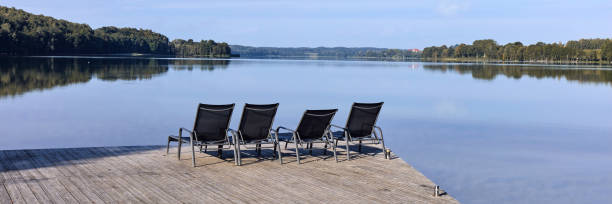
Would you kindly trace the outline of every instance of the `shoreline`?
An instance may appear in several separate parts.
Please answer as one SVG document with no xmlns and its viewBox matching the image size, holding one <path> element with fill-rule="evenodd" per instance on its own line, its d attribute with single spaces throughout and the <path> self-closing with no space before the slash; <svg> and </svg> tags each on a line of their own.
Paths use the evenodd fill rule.
<svg viewBox="0 0 612 204">
<path fill-rule="evenodd" d="M 467 59 L 451 58 L 434 59 L 426 58 L 412 58 L 398 59 L 390 58 L 368 57 L 346 57 L 324 56 L 313 57 L 305 56 L 264 56 L 260 57 L 240 56 L 236 56 L 226 57 L 228 56 L 212 57 L 184 56 L 148 54 L 136 54 L 111 54 L 89 55 L 27 55 L 23 56 L 11 55 L 0 55 L 0 58 L 26 58 L 30 57 L 51 58 L 72 58 L 109 58 L 160 59 L 215 60 L 254 59 L 271 60 L 314 60 L 353 61 L 387 62 L 425 62 L 438 63 L 461 64 L 480 64 L 503 65 L 538 65 L 545 66 L 549 65 L 566 66 L 592 66 L 598 68 L 612 68 L 612 63 L 602 62 L 597 63 L 580 61 L 513 61 L 489 60 L 466 58 Z"/>
<path fill-rule="evenodd" d="M 509 61 L 494 59 L 470 58 L 421 58 L 421 61 L 434 62 L 460 63 L 477 63 L 488 64 L 486 63 L 495 64 L 531 64 L 554 65 L 612 65 L 612 62 L 600 61 L 595 62 L 593 61 L 568 61 L 566 60 L 556 61 L 538 60 L 520 61 L 513 60 Z"/>
</svg>

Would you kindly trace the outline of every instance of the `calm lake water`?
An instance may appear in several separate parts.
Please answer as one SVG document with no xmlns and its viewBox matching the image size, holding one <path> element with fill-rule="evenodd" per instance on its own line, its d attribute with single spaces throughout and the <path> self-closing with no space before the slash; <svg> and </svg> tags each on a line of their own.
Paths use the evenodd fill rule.
<svg viewBox="0 0 612 204">
<path fill-rule="evenodd" d="M 581 66 L 492 65 L 403 62 L 280 60 L 244 60 L 153 59 L 119 58 L 6 58 L 0 59 L 0 149 L 19 149 L 127 145 L 160 145 L 165 143 L 166 136 L 177 132 L 178 127 L 192 127 L 197 103 L 238 103 L 231 126 L 236 128 L 243 103 L 280 103 L 275 125 L 295 127 L 304 109 L 339 108 L 334 124 L 344 124 L 352 102 L 385 102 L 378 124 L 383 127 L 388 146 L 397 154 L 463 203 L 612 203 L 612 70 L 608 68 Z"/>
</svg>

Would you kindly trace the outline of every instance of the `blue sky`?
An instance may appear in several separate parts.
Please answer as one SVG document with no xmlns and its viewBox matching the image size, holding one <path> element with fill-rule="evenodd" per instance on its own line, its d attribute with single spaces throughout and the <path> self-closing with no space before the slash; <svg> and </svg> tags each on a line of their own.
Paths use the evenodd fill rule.
<svg viewBox="0 0 612 204">
<path fill-rule="evenodd" d="M 612 1 L 587 0 L 577 1 L 531 1 L 521 0 L 511 1 L 451 0 L 429 1 L 363 1 L 359 0 L 337 1 L 325 1 L 321 0 L 299 1 L 266 0 L 262 1 L 234 0 L 229 1 L 159 0 L 109 0 L 105 1 L 93 0 L 1 0 L 0 5 L 19 8 L 31 12 L 82 23 L 86 23 L 95 28 L 108 25 L 147 28 L 164 34 L 171 39 L 179 38 L 196 40 L 209 39 L 236 44 L 256 46 L 305 47 L 330 46 L 406 48 L 421 48 L 432 45 L 469 43 L 477 39 L 492 38 L 503 44 L 516 41 L 525 43 L 546 42 L 556 42 L 582 38 L 612 38 Z"/>
</svg>

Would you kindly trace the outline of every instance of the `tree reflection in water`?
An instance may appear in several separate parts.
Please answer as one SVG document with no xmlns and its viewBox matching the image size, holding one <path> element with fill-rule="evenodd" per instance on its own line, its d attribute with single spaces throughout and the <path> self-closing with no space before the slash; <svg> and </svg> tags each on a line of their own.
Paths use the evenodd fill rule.
<svg viewBox="0 0 612 204">
<path fill-rule="evenodd" d="M 453 72 L 461 74 L 471 74 L 474 79 L 493 80 L 499 75 L 503 75 L 509 78 L 519 79 L 525 76 L 531 77 L 539 79 L 546 78 L 552 78 L 559 79 L 564 78 L 570 81 L 577 81 L 581 83 L 591 83 L 612 85 L 612 69 L 604 68 L 579 68 L 571 66 L 566 68 L 561 65 L 558 65 L 554 67 L 531 65 L 499 65 L 495 64 L 491 65 L 473 64 L 425 64 L 423 66 L 425 70 L 447 72 Z"/>
<path fill-rule="evenodd" d="M 0 97 L 17 96 L 32 91 L 39 90 L 39 91 L 76 83 L 84 83 L 89 81 L 95 77 L 98 79 L 106 81 L 127 80 L 146 80 L 163 74 L 167 72 L 170 64 L 175 70 L 190 70 L 197 69 L 210 71 L 220 68 L 226 68 L 230 60 L 195 60 L 173 59 L 139 58 L 74 58 L 64 57 L 54 58 L 32 57 L 24 58 L 16 57 L 14 58 L 0 58 Z"/>
</svg>

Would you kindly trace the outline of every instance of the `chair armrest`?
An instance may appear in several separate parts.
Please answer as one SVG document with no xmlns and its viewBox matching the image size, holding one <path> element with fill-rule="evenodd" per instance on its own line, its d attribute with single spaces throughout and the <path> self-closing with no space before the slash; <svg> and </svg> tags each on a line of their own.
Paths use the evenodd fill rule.
<svg viewBox="0 0 612 204">
<path fill-rule="evenodd" d="M 277 127 L 276 131 L 277 135 L 280 131 L 280 129 L 283 129 L 289 131 L 293 134 L 293 140 L 297 141 L 301 141 L 300 136 L 299 138 L 299 133 L 296 131 L 282 126 L 278 126 L 280 127 Z"/>
<path fill-rule="evenodd" d="M 227 133 L 228 131 L 231 135 L 232 133 L 232 137 L 234 141 L 232 141 L 236 144 L 237 144 L 240 142 L 239 139 L 240 136 L 240 140 L 243 140 L 242 135 L 239 133 L 241 132 L 230 128 L 228 128 Z"/>
<path fill-rule="evenodd" d="M 270 131 L 272 133 L 278 133 L 278 131 L 274 129 L 271 128 Z"/>
<path fill-rule="evenodd" d="M 342 130 L 346 135 L 347 137 L 346 139 L 350 141 L 351 140 L 351 136 L 350 132 L 347 128 L 332 124 L 330 124 L 330 130 L 331 128 L 332 127 L 337 128 Z"/>
<path fill-rule="evenodd" d="M 297 131 L 281 126 L 279 126 L 276 130 L 277 134 L 280 130 L 281 129 L 287 130 L 291 132 L 295 132 Z"/>
<path fill-rule="evenodd" d="M 347 131 L 349 130 L 345 128 L 337 125 L 331 124 L 330 126 L 335 128 L 342 129 L 343 131 Z"/>
<path fill-rule="evenodd" d="M 375 130 L 376 128 L 380 134 L 381 139 L 383 139 L 384 141 L 383 134 L 381 127 L 375 125 L 373 126 Z M 376 134 L 374 134 L 375 137 L 378 141 L 378 137 L 377 139 Z"/>
<path fill-rule="evenodd" d="M 189 133 L 189 136 L 190 140 L 193 140 L 193 132 L 191 130 L 181 127 L 180 129 L 179 127 L 179 132 L 178 139 L 180 143 L 182 139 L 182 131 L 185 131 Z"/>
<path fill-rule="evenodd" d="M 274 138 L 276 138 L 277 134 L 278 136 L 278 131 L 272 128 L 270 128 L 270 136 Z"/>
<path fill-rule="evenodd" d="M 192 134 L 193 132 L 190 130 L 186 128 L 181 127 L 180 129 L 179 127 L 179 132 L 184 131 L 186 131 Z"/>
<path fill-rule="evenodd" d="M 275 130 L 271 128 L 270 129 L 269 139 L 271 139 L 275 141 L 276 142 L 278 142 L 278 132 Z"/>
</svg>

